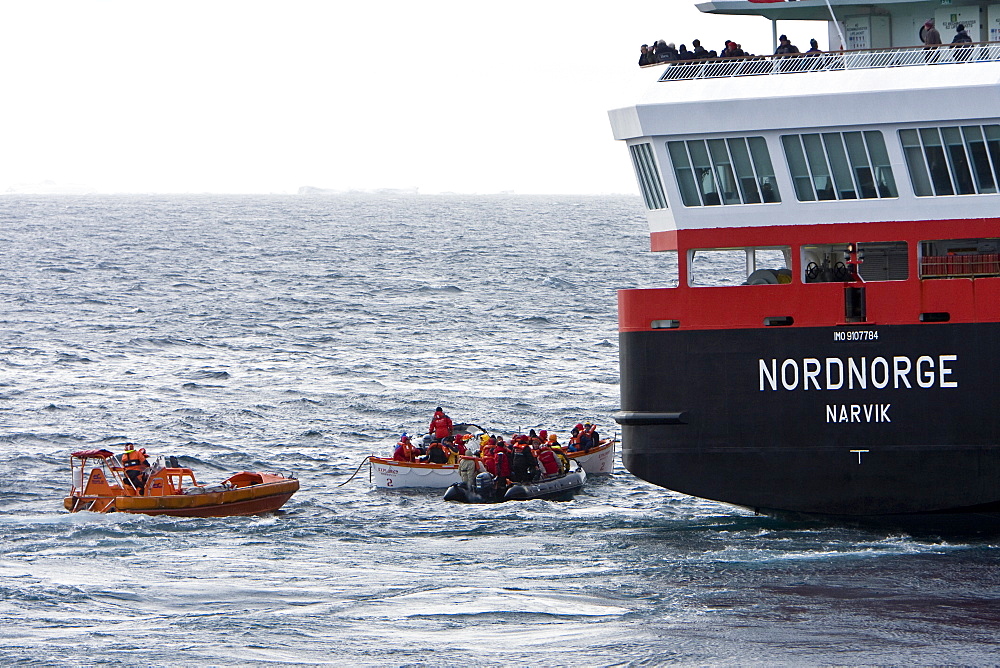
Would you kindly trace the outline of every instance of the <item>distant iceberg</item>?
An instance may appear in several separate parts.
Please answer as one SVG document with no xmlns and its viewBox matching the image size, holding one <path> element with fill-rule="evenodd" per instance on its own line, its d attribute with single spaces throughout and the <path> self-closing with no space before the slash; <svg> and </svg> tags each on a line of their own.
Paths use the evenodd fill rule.
<svg viewBox="0 0 1000 668">
<path fill-rule="evenodd" d="M 300 186 L 296 194 L 303 195 L 324 195 L 365 194 L 388 195 L 415 195 L 419 194 L 417 187 L 407 188 L 388 188 L 366 189 L 355 189 L 345 190 L 329 189 L 310 186 Z"/>
</svg>

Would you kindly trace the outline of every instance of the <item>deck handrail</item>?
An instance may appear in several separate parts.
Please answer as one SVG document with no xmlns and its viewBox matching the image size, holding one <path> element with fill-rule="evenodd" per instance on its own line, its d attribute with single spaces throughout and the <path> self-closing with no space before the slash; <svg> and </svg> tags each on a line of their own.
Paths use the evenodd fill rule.
<svg viewBox="0 0 1000 668">
<path fill-rule="evenodd" d="M 658 81 L 671 81 L 829 71 L 871 69 L 948 64 L 963 64 L 973 62 L 1000 62 L 1000 42 L 980 42 L 976 43 L 946 44 L 935 47 L 902 47 L 878 50 L 858 50 L 760 56 L 735 57 L 682 61 L 668 61 L 646 66 L 668 65 Z"/>
</svg>

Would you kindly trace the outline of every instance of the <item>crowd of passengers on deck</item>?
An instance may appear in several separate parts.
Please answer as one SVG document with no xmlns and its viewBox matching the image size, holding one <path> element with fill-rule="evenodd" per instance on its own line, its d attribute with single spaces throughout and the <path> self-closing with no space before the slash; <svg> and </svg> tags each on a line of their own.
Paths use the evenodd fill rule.
<svg viewBox="0 0 1000 668">
<path fill-rule="evenodd" d="M 690 61 L 723 58 L 756 58 L 755 54 L 744 51 L 742 45 L 732 40 L 726 40 L 724 48 L 719 52 L 712 50 L 706 50 L 701 44 L 700 40 L 694 39 L 690 51 L 684 43 L 676 48 L 674 43 L 667 43 L 663 40 L 655 40 L 652 46 L 644 43 L 641 47 L 641 53 L 638 65 L 643 66 L 667 62 Z M 786 35 L 781 35 L 774 55 L 792 55 L 801 53 L 799 49 L 789 41 Z M 810 39 L 810 48 L 804 55 L 815 55 L 821 53 L 816 39 Z"/>
<path fill-rule="evenodd" d="M 499 435 L 482 434 L 475 437 L 468 434 L 453 434 L 451 420 L 439 408 L 419 447 L 406 432 L 402 434 L 392 457 L 395 461 L 459 466 L 461 473 L 474 475 L 486 471 L 499 480 L 514 482 L 525 482 L 560 475 L 569 470 L 569 459 L 565 453 L 586 452 L 600 445 L 600 436 L 596 425 L 589 422 L 576 424 L 565 447 L 559 441 L 557 434 L 542 430 L 531 429 L 527 434 L 515 434 L 508 441 Z"/>
<path fill-rule="evenodd" d="M 731 40 L 726 40 L 724 48 L 719 52 L 705 49 L 699 39 L 694 39 L 690 51 L 684 43 L 676 48 L 674 43 L 668 43 L 663 40 L 655 40 L 652 46 L 645 44 L 641 45 L 641 54 L 638 62 L 639 66 L 688 61 L 724 58 L 758 58 L 755 54 L 744 51 L 741 44 Z M 783 33 L 779 38 L 779 43 L 774 53 L 775 56 L 790 55 L 816 55 L 824 53 L 819 49 L 817 39 L 810 39 L 810 48 L 803 53 Z M 920 38 L 926 48 L 935 48 L 944 44 L 933 18 L 925 22 L 920 32 Z M 950 43 L 952 47 L 972 44 L 974 40 L 968 33 L 963 24 L 957 24 L 956 33 Z"/>
</svg>

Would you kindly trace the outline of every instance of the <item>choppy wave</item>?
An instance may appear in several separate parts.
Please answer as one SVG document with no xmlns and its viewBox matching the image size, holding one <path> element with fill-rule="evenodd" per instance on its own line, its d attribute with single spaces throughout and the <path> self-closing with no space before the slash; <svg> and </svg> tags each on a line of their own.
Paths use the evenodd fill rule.
<svg viewBox="0 0 1000 668">
<path fill-rule="evenodd" d="M 498 432 L 541 426 L 562 434 L 579 420 L 595 421 L 610 434 L 618 402 L 616 288 L 660 286 L 664 259 L 647 255 L 648 233 L 636 198 L 502 197 L 312 197 L 3 198 L 5 251 L 0 258 L 5 303 L 0 441 L 5 477 L 0 503 L 0 652 L 6 665 L 141 664 L 550 665 L 992 663 L 997 651 L 998 546 L 779 520 L 661 490 L 631 477 L 618 462 L 614 476 L 593 479 L 575 501 L 475 506 L 445 505 L 434 491 L 375 491 L 364 468 L 344 486 L 367 454 L 388 454 L 400 432 L 423 434 L 434 406 Z M 210 484 L 240 470 L 270 470 L 297 475 L 303 488 L 279 513 L 265 517 L 202 519 L 65 513 L 68 452 L 129 442 L 177 459 Z M 426 253 L 421 229 L 447 240 L 447 253 Z M 44 265 L 23 262 L 49 241 L 54 250 Z"/>
</svg>

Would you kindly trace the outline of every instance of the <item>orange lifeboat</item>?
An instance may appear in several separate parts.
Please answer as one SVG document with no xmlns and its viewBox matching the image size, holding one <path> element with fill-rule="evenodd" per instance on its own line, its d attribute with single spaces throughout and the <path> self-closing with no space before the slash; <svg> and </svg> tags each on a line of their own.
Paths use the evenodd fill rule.
<svg viewBox="0 0 1000 668">
<path fill-rule="evenodd" d="M 73 483 L 70 494 L 63 502 L 68 511 L 120 512 L 195 517 L 218 517 L 261 514 L 278 510 L 300 487 L 297 479 L 276 474 L 244 471 L 231 476 L 218 485 L 205 485 L 198 483 L 191 469 L 177 466 L 174 457 L 169 463 L 160 456 L 150 469 L 142 485 L 135 487 L 125 474 L 125 469 L 117 455 L 105 449 L 73 452 L 70 460 Z"/>
</svg>

